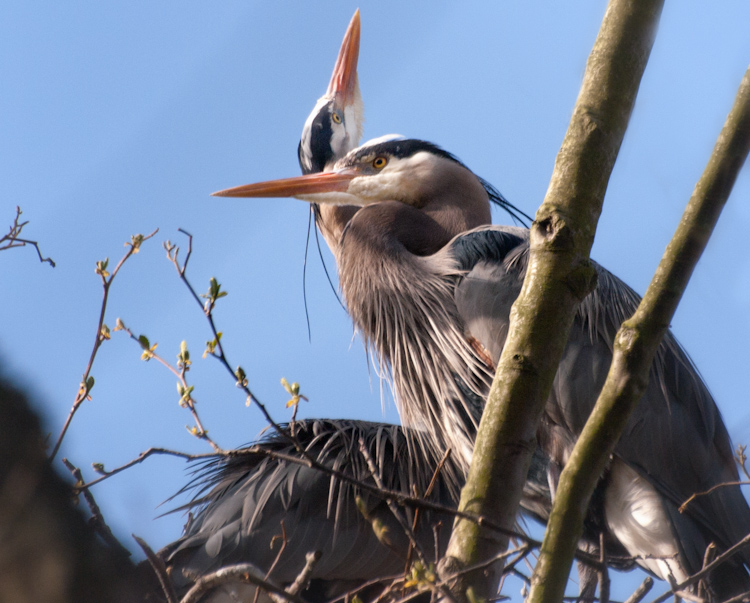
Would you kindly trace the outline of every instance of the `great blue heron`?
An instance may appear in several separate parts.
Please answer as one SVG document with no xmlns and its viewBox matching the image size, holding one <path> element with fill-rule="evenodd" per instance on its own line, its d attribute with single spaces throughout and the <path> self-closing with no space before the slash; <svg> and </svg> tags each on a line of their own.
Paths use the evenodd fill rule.
<svg viewBox="0 0 750 603">
<path fill-rule="evenodd" d="M 242 559 L 267 569 L 271 563 L 267 555 L 258 554 L 256 544 L 269 539 L 274 532 L 250 532 L 248 523 L 237 522 L 233 510 L 242 506 L 245 514 L 253 517 L 276 515 L 284 508 L 274 496 L 258 496 L 259 489 L 269 482 L 272 472 L 279 480 L 286 471 L 289 496 L 307 499 L 304 520 L 297 514 L 294 522 L 287 518 L 289 533 L 299 554 L 285 557 L 278 576 L 282 580 L 302 566 L 304 551 L 317 545 L 315 539 L 305 542 L 311 526 L 326 526 L 327 532 L 336 533 L 336 523 L 330 515 L 330 506 L 335 499 L 316 500 L 316 496 L 331 480 L 326 474 L 306 471 L 302 480 L 298 469 L 269 460 L 260 463 L 253 456 L 227 464 L 217 463 L 203 476 L 212 483 L 218 483 L 217 490 L 195 502 L 199 514 L 186 530 L 185 536 L 164 551 L 173 573 L 184 587 L 193 578 L 238 559 L 237 551 L 246 551 Z M 304 125 L 298 149 L 299 165 L 305 175 L 329 169 L 359 143 L 363 129 L 363 107 L 356 71 L 359 51 L 360 31 L 359 11 L 356 11 L 345 34 L 327 91 L 316 103 Z M 400 444 L 387 463 L 377 465 L 383 481 L 409 494 L 418 481 L 428 479 L 435 467 L 434 451 L 420 446 L 421 434 L 400 431 L 399 426 L 332 420 L 318 420 L 315 424 L 315 442 L 345 442 L 355 430 L 368 447 L 381 448 L 384 433 Z M 523 505 L 526 512 L 542 522 L 548 517 L 551 503 L 544 455 L 536 452 L 525 488 Z M 349 566 L 344 577 L 340 571 L 329 572 L 330 562 L 316 570 L 315 593 L 333 593 L 379 576 L 379 565 Z M 343 227 L 360 207 L 354 206 L 326 205 L 322 207 L 312 204 L 316 224 L 332 251 L 336 252 Z M 439 503 L 456 507 L 458 490 L 463 483 L 464 471 L 451 456 L 439 474 L 437 492 Z M 405 556 L 405 549 L 395 543 L 391 552 L 374 542 L 366 554 L 385 555 L 391 565 Z M 580 595 L 593 597 L 596 581 L 588 566 L 580 565 Z M 334 446 L 324 449 L 325 462 L 344 465 L 349 446 Z M 587 520 L 588 538 L 596 540 L 601 528 L 593 512 Z M 353 477 L 367 482 L 371 477 L 363 466 L 355 463 Z M 351 500 L 353 489 L 345 482 L 329 492 L 343 493 L 343 498 Z M 448 531 L 443 529 L 437 545 L 444 551 Z M 215 547 L 217 533 L 223 534 L 225 546 Z M 432 542 L 421 541 L 422 531 L 415 534 L 424 548 L 428 548 Z M 337 540 L 344 551 L 349 548 L 341 534 Z M 502 205 L 503 197 L 493 192 L 493 197 Z M 233 488 L 222 485 L 235 479 Z M 310 433 L 303 429 L 300 433 L 303 437 Z M 296 454 L 290 447 L 286 453 Z"/>
<path fill-rule="evenodd" d="M 310 601 L 325 600 L 371 581 L 403 572 L 408 550 L 406 535 L 383 500 L 318 470 L 258 454 L 247 454 L 207 464 L 194 484 L 202 493 L 190 506 L 198 512 L 186 528 L 184 536 L 161 551 L 177 587 L 182 593 L 199 577 L 233 563 L 250 562 L 266 573 L 274 565 L 269 578 L 280 584 L 291 583 L 304 565 L 307 552 L 319 551 L 322 557 L 313 570 L 311 586 L 303 595 Z M 407 494 L 424 494 L 434 474 L 436 479 L 430 500 L 455 508 L 464 476 L 450 456 L 435 476 L 439 459 L 415 445 L 415 439 L 398 426 L 364 421 L 315 419 L 295 422 L 295 438 L 314 460 L 373 486 L 376 482 L 358 447 L 361 440 L 375 464 L 378 476 L 387 488 Z M 358 10 L 348 28 L 326 93 L 316 103 L 303 128 L 298 153 L 302 173 L 315 173 L 329 167 L 358 144 L 362 134 L 363 114 L 356 74 L 360 29 Z M 430 513 L 423 515 L 414 536 L 429 558 L 445 551 L 453 518 Z M 543 514 L 550 505 L 542 457 L 537 457 L 533 470 L 537 481 L 526 488 L 526 498 Z M 358 207 L 316 210 L 316 222 L 331 246 L 341 235 L 327 228 L 327 223 L 335 226 L 352 216 Z M 282 435 L 272 433 L 265 439 L 254 444 L 258 447 L 299 458 L 303 457 Z M 211 601 L 242 594 L 248 587 L 232 582 L 211 595 Z M 282 543 L 270 546 L 281 533 L 283 523 L 287 541 L 278 562 L 273 564 Z M 356 495 L 363 498 L 368 518 L 364 517 L 354 503 Z M 386 537 L 378 540 L 372 528 L 374 523 Z M 411 522 L 413 509 L 403 514 Z M 443 525 L 433 534 L 433 526 Z"/>
<path fill-rule="evenodd" d="M 365 144 L 337 162 L 330 172 L 243 186 L 215 193 L 233 197 L 295 197 L 314 203 L 360 206 L 348 221 L 334 226 L 343 233 L 336 251 L 341 288 L 354 323 L 390 373 L 404 423 L 426 429 L 433 450 L 453 449 L 465 468 L 470 461 L 473 440 L 490 380 L 507 334 L 510 307 L 520 291 L 528 259 L 528 230 L 519 227 L 481 226 L 489 221 L 489 194 L 481 181 L 453 156 L 431 144 L 416 139 Z M 725 486 L 693 501 L 682 515 L 677 509 L 690 495 L 738 478 L 730 440 L 717 407 L 697 371 L 671 333 L 666 334 L 653 364 L 648 389 L 630 420 L 602 482 L 604 515 L 610 536 L 636 558 L 639 564 L 663 579 L 671 576 L 679 582 L 700 568 L 709 542 L 724 550 L 750 532 L 750 509 L 738 486 Z M 550 394 L 538 439 L 550 462 L 550 475 L 553 486 L 600 392 L 611 360 L 613 339 L 620 323 L 634 312 L 640 297 L 612 274 L 597 265 L 598 286 L 581 304 Z M 707 580 L 714 595 L 723 598 L 749 590 L 747 549 L 715 570 Z"/>
</svg>

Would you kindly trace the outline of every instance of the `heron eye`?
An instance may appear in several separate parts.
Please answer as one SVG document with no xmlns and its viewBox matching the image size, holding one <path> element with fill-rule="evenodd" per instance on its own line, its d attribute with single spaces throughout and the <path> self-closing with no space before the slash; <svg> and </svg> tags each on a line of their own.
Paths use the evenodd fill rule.
<svg viewBox="0 0 750 603">
<path fill-rule="evenodd" d="M 387 164 L 387 158 L 383 156 L 379 156 L 374 159 L 372 163 L 373 167 L 377 169 L 381 169 L 385 167 Z"/>
<path fill-rule="evenodd" d="M 342 119 L 341 115 L 337 112 L 333 112 L 332 114 L 332 118 L 335 124 L 340 124 L 342 123 Z"/>
</svg>

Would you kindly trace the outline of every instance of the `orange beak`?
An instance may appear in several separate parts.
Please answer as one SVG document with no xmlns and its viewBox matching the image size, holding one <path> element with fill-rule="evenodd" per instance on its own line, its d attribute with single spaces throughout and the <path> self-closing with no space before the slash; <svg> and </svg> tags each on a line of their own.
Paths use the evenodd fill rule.
<svg viewBox="0 0 750 603">
<path fill-rule="evenodd" d="M 345 34 L 336 62 L 326 95 L 331 97 L 335 96 L 342 106 L 348 106 L 352 101 L 357 85 L 357 68 L 360 40 L 360 17 L 358 8 L 352 18 Z"/>
<path fill-rule="evenodd" d="M 296 177 L 268 181 L 241 186 L 212 193 L 212 196 L 229 197 L 255 197 L 276 198 L 295 197 L 304 199 L 307 195 L 324 193 L 341 192 L 346 192 L 351 181 L 358 176 L 356 170 L 342 170 L 338 171 L 317 173 Z"/>
</svg>

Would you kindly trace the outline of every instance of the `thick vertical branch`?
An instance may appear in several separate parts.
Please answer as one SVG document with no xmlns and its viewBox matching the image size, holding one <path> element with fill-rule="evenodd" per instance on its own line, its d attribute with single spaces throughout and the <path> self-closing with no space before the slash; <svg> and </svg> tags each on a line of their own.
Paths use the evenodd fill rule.
<svg viewBox="0 0 750 603">
<path fill-rule="evenodd" d="M 590 497 L 610 457 L 632 411 L 643 394 L 647 385 L 650 367 L 659 344 L 668 327 L 694 268 L 706 245 L 750 148 L 750 68 L 743 79 L 733 107 L 726 121 L 705 171 L 696 186 L 678 227 L 634 316 L 623 324 L 616 337 L 612 364 L 602 392 L 560 478 L 556 499 L 532 582 L 532 590 L 528 601 L 536 603 L 561 600 Z"/>
<path fill-rule="evenodd" d="M 622 141 L 645 66 L 650 53 L 663 2 L 659 0 L 611 0 L 585 71 L 582 88 L 556 162 L 550 185 L 532 227 L 530 261 L 521 294 L 512 308 L 510 331 L 477 436 L 471 470 L 461 496 L 460 510 L 489 515 L 506 527 L 513 525 L 531 456 L 536 444 L 536 433 L 578 302 L 594 287 L 594 271 L 588 258 L 609 177 Z M 507 546 L 507 540 L 480 530 L 475 524 L 457 521 L 442 569 L 443 576 L 488 558 Z M 495 566 L 488 572 L 471 574 L 453 587 L 455 596 L 463 598 L 466 586 L 472 584 L 476 597 L 489 598 L 493 593 L 501 567 Z"/>
</svg>

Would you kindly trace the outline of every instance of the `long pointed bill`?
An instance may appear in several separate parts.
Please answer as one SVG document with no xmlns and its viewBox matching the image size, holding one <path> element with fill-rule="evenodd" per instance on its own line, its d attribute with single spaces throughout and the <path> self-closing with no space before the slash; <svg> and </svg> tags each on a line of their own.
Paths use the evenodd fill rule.
<svg viewBox="0 0 750 603">
<path fill-rule="evenodd" d="M 335 96 L 343 106 L 347 106 L 352 101 L 357 84 L 357 68 L 360 40 L 360 17 L 358 8 L 353 16 L 343 39 L 327 92 L 327 96 Z"/>
<path fill-rule="evenodd" d="M 295 197 L 307 200 L 306 196 L 324 193 L 346 193 L 349 184 L 358 174 L 352 170 L 343 170 L 336 172 L 327 172 L 310 174 L 302 176 L 256 183 L 228 189 L 212 193 L 212 196 L 229 197 L 251 197 L 278 198 Z"/>
</svg>

